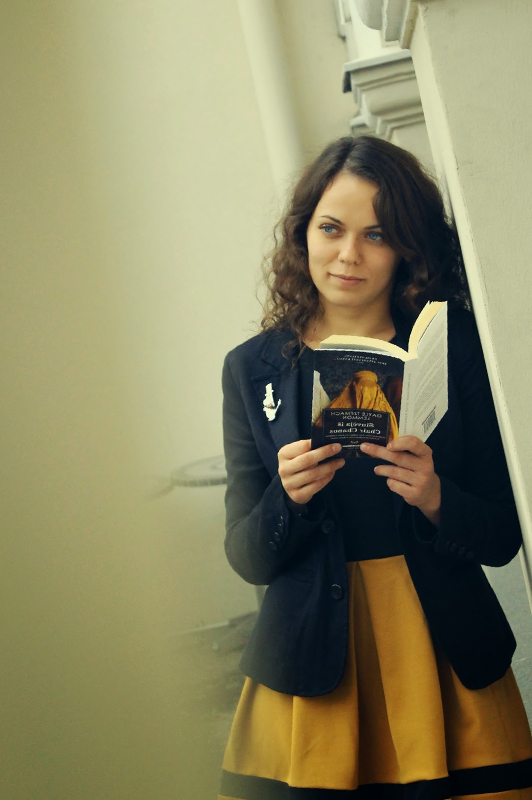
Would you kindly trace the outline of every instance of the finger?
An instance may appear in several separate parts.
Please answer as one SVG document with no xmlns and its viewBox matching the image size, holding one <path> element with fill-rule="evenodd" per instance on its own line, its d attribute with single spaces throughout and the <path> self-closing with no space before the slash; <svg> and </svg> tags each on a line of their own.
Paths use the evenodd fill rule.
<svg viewBox="0 0 532 800">
<path fill-rule="evenodd" d="M 311 447 L 311 439 L 305 439 L 303 440 L 299 440 L 288 444 L 282 447 L 278 452 L 279 458 L 291 459 L 309 451 Z"/>
<path fill-rule="evenodd" d="M 404 469 L 410 470 L 414 472 L 420 471 L 426 467 L 426 463 L 423 459 L 408 452 L 394 453 L 390 453 L 390 451 L 385 450 L 389 455 L 384 455 L 379 458 Z"/>
<path fill-rule="evenodd" d="M 292 473 L 302 471 L 316 466 L 322 460 L 338 454 L 342 446 L 336 443 L 331 445 L 327 445 L 304 453 L 296 456 L 284 462 L 283 467 L 288 469 Z"/>
<path fill-rule="evenodd" d="M 345 459 L 335 459 L 335 460 L 304 470 L 295 472 L 288 470 L 283 466 L 278 469 L 281 476 L 284 488 L 296 489 L 307 485 L 326 476 L 332 477 L 337 470 L 345 464 Z M 293 464 L 294 460 L 288 463 L 290 468 Z"/>
<path fill-rule="evenodd" d="M 340 451 L 341 445 L 336 443 L 311 450 L 311 439 L 305 439 L 290 443 L 282 447 L 278 452 L 279 459 L 283 458 L 289 460 L 311 452 L 311 459 L 312 463 L 316 463 L 321 460 L 335 454 Z"/>
<path fill-rule="evenodd" d="M 410 502 L 412 498 L 413 494 L 412 487 L 405 483 L 404 482 L 389 478 L 387 481 L 387 484 L 390 490 L 404 498 L 406 502 Z"/>
<path fill-rule="evenodd" d="M 418 458 L 410 453 L 402 452 L 392 452 L 386 447 L 365 442 L 360 446 L 363 453 L 367 454 L 374 458 L 387 461 L 391 463 L 399 464 L 401 461 L 405 467 L 408 459 L 413 459 Z M 413 462 L 409 462 L 414 466 Z"/>
<path fill-rule="evenodd" d="M 372 457 L 390 461 L 393 460 L 394 457 L 387 448 L 367 442 L 363 442 L 360 446 L 361 451 L 366 454 Z"/>
<path fill-rule="evenodd" d="M 313 496 L 331 481 L 334 474 L 334 472 L 323 478 L 317 481 L 314 481 L 298 489 L 287 491 L 288 494 L 294 502 L 301 504 L 308 503 Z"/>
<path fill-rule="evenodd" d="M 426 459 L 421 458 L 406 451 L 397 453 L 392 453 L 384 448 L 384 450 L 390 455 L 382 457 L 383 460 L 402 468 L 416 472 L 423 471 L 427 471 L 428 463 Z"/>
<path fill-rule="evenodd" d="M 375 474 L 391 479 L 393 479 L 414 487 L 415 486 L 420 486 L 424 476 L 414 471 L 395 466 L 380 465 L 374 468 Z"/>
<path fill-rule="evenodd" d="M 325 459 L 335 455 L 340 452 L 342 448 L 340 443 L 334 443 L 333 444 L 327 445 L 314 449 L 312 452 L 316 459 L 316 462 L 319 462 Z"/>
<path fill-rule="evenodd" d="M 407 451 L 419 457 L 423 457 L 432 453 L 432 449 L 419 438 L 411 435 L 405 435 L 396 438 L 387 444 L 387 449 L 393 452 Z"/>
<path fill-rule="evenodd" d="M 414 455 L 409 451 L 403 450 L 396 452 L 390 451 L 388 448 L 368 443 L 361 443 L 361 450 L 372 457 L 392 463 L 411 470 L 419 470 L 425 462 L 419 455 Z M 427 448 L 427 456 L 431 454 L 430 448 Z"/>
</svg>

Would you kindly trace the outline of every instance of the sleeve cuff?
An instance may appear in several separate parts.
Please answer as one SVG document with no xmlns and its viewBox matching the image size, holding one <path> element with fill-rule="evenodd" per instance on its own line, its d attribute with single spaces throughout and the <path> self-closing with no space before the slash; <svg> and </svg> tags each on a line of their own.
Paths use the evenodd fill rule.
<svg viewBox="0 0 532 800">
<path fill-rule="evenodd" d="M 432 544 L 436 553 L 457 560 L 469 560 L 477 557 L 470 541 L 466 540 L 463 530 L 464 513 L 461 504 L 461 492 L 455 484 L 447 479 L 440 476 L 442 494 L 441 501 L 441 517 L 439 527 L 434 526 L 423 514 L 420 510 L 414 507 L 412 509 L 412 520 L 414 532 L 418 541 L 424 544 Z"/>
<path fill-rule="evenodd" d="M 412 507 L 412 522 L 415 536 L 421 543 L 433 543 L 436 541 L 439 531 L 417 507 Z"/>
<path fill-rule="evenodd" d="M 322 497 L 320 497 L 320 493 L 316 493 L 307 504 L 302 505 L 295 502 L 284 492 L 284 501 L 289 513 L 305 521 L 311 522 L 315 524 L 320 522 L 323 518 L 326 512 L 326 505 Z"/>
</svg>

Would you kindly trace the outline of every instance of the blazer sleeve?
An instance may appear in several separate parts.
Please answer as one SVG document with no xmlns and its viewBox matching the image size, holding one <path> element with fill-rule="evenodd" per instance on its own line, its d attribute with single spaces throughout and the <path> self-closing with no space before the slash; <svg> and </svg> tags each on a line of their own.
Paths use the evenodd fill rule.
<svg viewBox="0 0 532 800">
<path fill-rule="evenodd" d="M 451 319 L 454 329 L 449 331 L 449 349 L 450 369 L 457 386 L 462 424 L 463 450 L 462 469 L 456 481 L 440 475 L 442 493 L 440 523 L 437 530 L 417 508 L 413 512 L 414 530 L 420 541 L 431 542 L 438 554 L 456 560 L 472 560 L 488 566 L 502 566 L 514 558 L 522 544 L 522 536 L 480 341 L 473 315 L 467 312 L 459 312 Z"/>
<path fill-rule="evenodd" d="M 227 474 L 225 551 L 231 567 L 246 581 L 253 584 L 268 584 L 279 574 L 286 569 L 320 524 L 324 511 L 320 503 L 313 504 L 306 514 L 298 514 L 290 507 L 278 472 L 272 477 L 261 458 L 249 419 L 242 391 L 242 366 L 231 352 L 225 359 L 222 375 L 224 448 Z"/>
</svg>

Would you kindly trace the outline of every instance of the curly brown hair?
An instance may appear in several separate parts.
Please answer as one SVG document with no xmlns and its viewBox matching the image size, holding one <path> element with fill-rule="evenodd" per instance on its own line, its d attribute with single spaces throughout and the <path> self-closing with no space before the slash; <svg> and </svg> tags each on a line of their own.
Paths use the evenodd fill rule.
<svg viewBox="0 0 532 800">
<path fill-rule="evenodd" d="M 308 325 L 320 315 L 319 295 L 308 270 L 307 228 L 318 202 L 335 177 L 341 172 L 347 172 L 374 183 L 378 188 L 374 202 L 374 209 L 386 241 L 400 256 L 391 301 L 392 310 L 410 319 L 415 318 L 428 300 L 447 300 L 453 305 L 470 307 L 470 298 L 458 238 L 453 224 L 447 217 L 440 190 L 412 153 L 377 137 L 363 135 L 356 138 L 349 136 L 333 141 L 304 171 L 295 187 L 286 212 L 274 229 L 274 248 L 265 261 L 264 276 L 269 292 L 261 325 L 263 330 L 293 330 L 301 346 Z"/>
</svg>

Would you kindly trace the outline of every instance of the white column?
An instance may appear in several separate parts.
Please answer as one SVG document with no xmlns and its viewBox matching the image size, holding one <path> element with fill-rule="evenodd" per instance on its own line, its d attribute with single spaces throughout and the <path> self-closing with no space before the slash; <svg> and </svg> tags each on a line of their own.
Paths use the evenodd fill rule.
<svg viewBox="0 0 532 800">
<path fill-rule="evenodd" d="M 273 176 L 279 195 L 283 196 L 290 181 L 302 164 L 302 150 L 298 130 L 295 109 L 290 90 L 288 68 L 284 52 L 284 46 L 276 8 L 274 0 L 238 0 L 238 4 L 257 100 Z"/>
<path fill-rule="evenodd" d="M 435 162 L 447 189 L 460 236 L 472 297 L 525 539 L 522 559 L 530 602 L 531 561 L 532 551 L 532 427 L 530 423 L 530 396 L 532 392 L 530 307 L 532 300 L 529 233 L 532 202 L 532 97 L 522 88 L 532 69 L 530 34 L 532 27 L 532 5 L 518 1 L 502 4 L 496 0 L 433 0 L 419 4 L 419 14 L 410 44 Z"/>
</svg>

